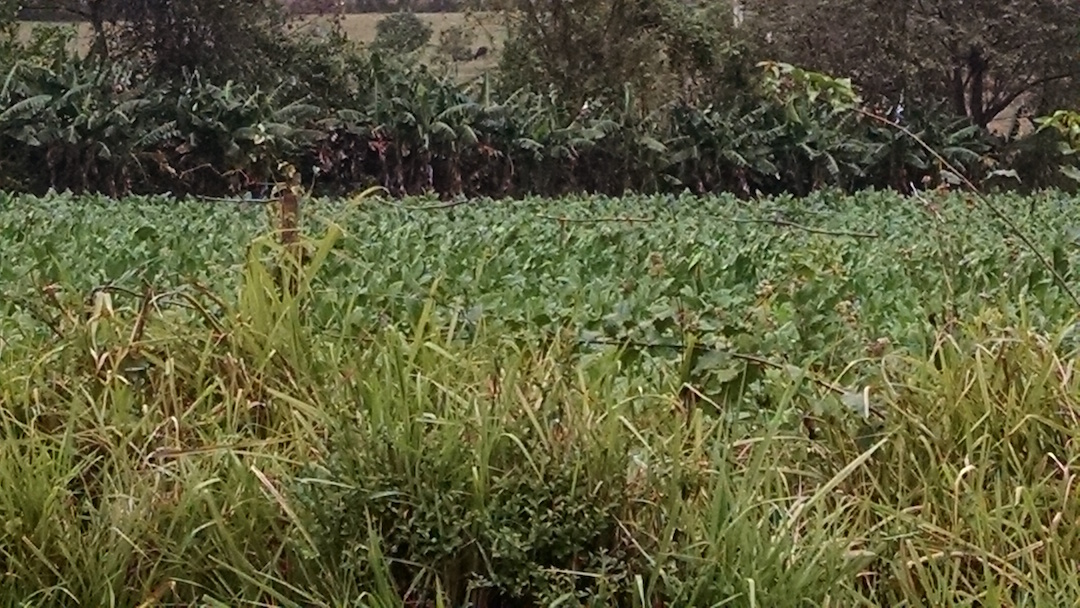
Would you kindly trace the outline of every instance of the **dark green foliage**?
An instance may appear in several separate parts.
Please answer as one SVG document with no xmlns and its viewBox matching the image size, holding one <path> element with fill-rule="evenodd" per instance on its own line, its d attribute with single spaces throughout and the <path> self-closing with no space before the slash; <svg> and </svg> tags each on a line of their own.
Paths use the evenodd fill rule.
<svg viewBox="0 0 1080 608">
<path fill-rule="evenodd" d="M 470 90 L 421 66 L 406 67 L 396 62 L 320 61 L 313 46 L 309 61 L 327 66 L 322 82 L 293 80 L 268 89 L 237 83 L 214 84 L 197 73 L 176 83 L 156 84 L 128 65 L 70 61 L 61 67 L 18 66 L 0 96 L 8 110 L 0 114 L 0 138 L 7 142 L 1 159 L 10 187 L 39 192 L 51 187 L 112 193 L 168 191 L 216 195 L 247 191 L 272 178 L 277 161 L 290 160 L 316 188 L 347 189 L 377 183 L 395 194 L 487 195 L 556 194 L 579 191 L 607 193 L 672 191 L 804 194 L 814 188 L 905 187 L 926 177 L 937 184 L 940 170 L 926 151 L 911 140 L 852 112 L 858 102 L 843 84 L 838 85 L 848 100 L 837 106 L 821 93 L 833 80 L 797 70 L 762 76 L 761 82 L 787 82 L 796 88 L 780 97 L 763 94 L 706 107 L 682 103 L 644 113 L 630 89 L 615 103 L 596 102 L 581 116 L 568 115 L 556 99 L 523 90 L 501 99 L 485 83 Z M 922 135 L 973 176 L 990 150 L 963 124 L 937 132 L 929 122 Z"/>
<path fill-rule="evenodd" d="M 183 137 L 165 158 L 168 165 L 162 167 L 170 174 L 208 175 L 210 184 L 216 178 L 224 180 L 218 188 L 201 186 L 206 181 L 193 177 L 196 190 L 214 190 L 237 191 L 259 186 L 274 178 L 277 162 L 289 158 L 321 136 L 320 132 L 304 128 L 305 124 L 316 118 L 321 111 L 319 107 L 291 99 L 288 94 L 295 83 L 283 83 L 269 92 L 229 82 L 223 87 L 205 83 L 197 76 L 190 79 L 179 89 L 175 104 L 177 132 Z"/>
<path fill-rule="evenodd" d="M 5 153 L 0 158 L 5 174 L 21 176 L 27 189 L 39 191 L 51 187 L 76 191 L 94 190 L 114 194 L 128 193 L 147 180 L 139 171 L 141 163 L 149 161 L 149 154 L 165 140 L 178 134 L 174 122 L 158 123 L 156 118 L 162 114 L 165 91 L 134 79 L 135 72 L 122 64 L 86 67 L 73 62 L 54 70 L 22 65 L 12 68 L 10 86 L 0 94 L 6 108 L 0 115 L 2 149 Z"/>
<path fill-rule="evenodd" d="M 116 58 L 142 60 L 147 74 L 175 81 L 195 71 L 220 82 L 231 79 L 266 85 L 281 77 L 273 61 L 274 56 L 289 55 L 291 44 L 285 28 L 286 18 L 279 3 L 274 0 L 236 0 L 229 2 L 209 0 L 111 0 L 117 4 L 111 15 L 115 32 L 112 36 L 111 53 Z"/>
<path fill-rule="evenodd" d="M 9 88 L 0 92 L 6 108 L 0 115 L 0 141 L 4 142 L 0 163 L 5 175 L 22 177 L 21 186 L 33 192 L 51 188 L 103 192 L 114 195 L 167 189 L 179 193 L 191 191 L 209 193 L 236 191 L 273 178 L 276 162 L 320 135 L 302 128 L 320 109 L 287 99 L 284 84 L 271 91 L 229 83 L 222 87 L 204 83 L 197 74 L 181 85 L 163 86 L 139 78 L 136 69 L 119 63 L 85 65 L 71 61 L 58 70 L 21 66 L 13 69 Z"/>
<path fill-rule="evenodd" d="M 408 54 L 423 48 L 429 41 L 432 35 L 432 28 L 413 13 L 402 11 L 390 15 L 380 20 L 376 26 L 376 36 L 372 46 L 376 49 L 387 54 Z"/>
<path fill-rule="evenodd" d="M 519 32 L 509 40 L 502 77 L 464 85 L 386 49 L 370 55 L 352 46 L 337 29 L 327 37 L 274 38 L 277 20 L 267 12 L 235 70 L 209 56 L 192 55 L 194 63 L 158 65 L 153 52 L 129 62 L 77 58 L 64 51 L 62 35 L 45 33 L 26 45 L 8 37 L 0 57 L 6 76 L 0 92 L 0 187 L 39 193 L 54 188 L 115 194 L 160 192 L 223 195 L 262 190 L 280 161 L 290 161 L 319 193 L 345 192 L 376 184 L 396 195 L 434 193 L 443 197 L 626 192 L 735 192 L 744 197 L 780 193 L 803 195 L 815 189 L 911 188 L 957 181 L 957 177 L 918 141 L 865 115 L 866 104 L 849 81 L 769 61 L 751 70 L 742 49 L 719 39 L 698 13 L 663 2 L 615 14 L 630 29 L 640 20 L 650 36 L 642 49 L 665 49 L 663 61 L 631 78 L 558 82 L 549 77 L 571 64 L 539 53 L 542 32 Z M 964 175 L 996 186 L 1034 188 L 1062 183 L 1058 172 L 1039 170 L 1059 134 L 1047 131 L 1038 137 L 996 142 L 968 120 L 918 106 L 907 113 L 903 124 Z M 600 26 L 589 18 L 566 17 L 578 37 Z M 404 32 L 417 16 L 393 16 L 383 33 Z M 535 73 L 537 81 L 511 90 L 508 76 Z M 214 14 L 213 22 L 227 23 L 230 13 Z M 263 72 L 244 71 L 257 64 Z"/>
<path fill-rule="evenodd" d="M 489 605 L 546 605 L 565 595 L 601 602 L 605 596 L 594 584 L 600 578 L 626 582 L 638 559 L 618 528 L 618 519 L 631 515 L 635 493 L 619 479 L 612 479 L 607 472 L 627 470 L 626 444 L 601 447 L 586 438 L 561 442 L 556 451 L 521 418 L 519 426 L 505 431 L 519 435 L 523 445 L 510 436 L 493 443 L 480 466 L 490 474 L 479 480 L 467 464 L 476 458 L 469 436 L 479 437 L 493 421 L 478 419 L 459 428 L 432 427 L 420 417 L 407 421 L 399 413 L 360 434 L 345 417 L 331 447 L 333 456 L 321 478 L 332 483 L 305 483 L 302 505 L 316 519 L 311 531 L 318 546 L 338 568 L 362 570 L 367 557 L 362 548 L 372 531 L 382 539 L 382 553 L 399 564 L 392 570 L 399 589 L 406 589 L 412 581 L 429 581 L 422 586 L 431 589 L 436 576 L 457 606 L 469 597 L 474 604 Z M 450 441 L 450 431 L 463 433 L 461 441 Z M 380 409 L 369 394 L 365 400 L 369 407 Z M 589 572 L 592 576 L 579 579 L 573 572 Z M 533 456 L 524 460 L 522 447 Z"/>
</svg>

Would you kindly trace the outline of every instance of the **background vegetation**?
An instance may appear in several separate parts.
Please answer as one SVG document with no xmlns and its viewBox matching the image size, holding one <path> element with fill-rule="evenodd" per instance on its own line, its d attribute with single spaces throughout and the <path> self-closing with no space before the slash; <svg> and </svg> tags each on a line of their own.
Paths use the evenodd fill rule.
<svg viewBox="0 0 1080 608">
<path fill-rule="evenodd" d="M 221 196 L 253 191 L 276 178 L 273 168 L 286 159 L 319 191 L 340 193 L 376 183 L 396 194 L 519 196 L 530 194 L 660 192 L 806 193 L 820 187 L 897 189 L 903 192 L 956 180 L 955 171 L 993 188 L 1073 187 L 1074 169 L 1058 129 L 1041 129 L 1034 119 L 1068 107 L 1076 100 L 1078 10 L 1074 3 L 1047 0 L 1029 12 L 1026 3 L 1004 3 L 989 14 L 942 2 L 894 3 L 873 12 L 847 2 L 756 3 L 740 14 L 723 2 L 701 7 L 674 0 L 637 3 L 552 0 L 483 5 L 487 16 L 431 32 L 426 21 L 407 12 L 369 24 L 364 46 L 350 38 L 340 3 L 310 8 L 322 17 L 296 17 L 271 0 L 236 3 L 79 1 L 64 9 L 89 23 L 89 45 L 73 49 L 64 34 L 37 29 L 31 38 L 14 25 L 20 7 L 8 0 L 0 122 L 0 171 L 6 188 L 41 194 L 51 188 L 114 194 L 171 192 Z M 465 26 L 489 23 L 501 14 L 499 32 L 476 44 Z M 945 158 L 936 156 L 882 119 L 899 121 Z M 497 53 L 498 64 L 472 64 Z"/>
</svg>

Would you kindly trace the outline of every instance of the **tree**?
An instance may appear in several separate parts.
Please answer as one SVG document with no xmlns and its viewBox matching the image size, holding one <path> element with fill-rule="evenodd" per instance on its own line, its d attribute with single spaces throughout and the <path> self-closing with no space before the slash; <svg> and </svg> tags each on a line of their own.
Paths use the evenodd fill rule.
<svg viewBox="0 0 1080 608">
<path fill-rule="evenodd" d="M 423 48 L 429 41 L 433 32 L 432 27 L 419 18 L 415 13 L 408 11 L 400 11 L 383 18 L 376 24 L 376 36 L 372 46 L 377 49 L 394 53 L 408 54 Z"/>
<path fill-rule="evenodd" d="M 285 38 L 290 16 L 279 0 L 109 0 L 22 0 L 22 10 L 85 21 L 93 27 L 93 39 L 90 57 L 135 59 L 144 62 L 148 72 L 170 79 L 196 70 L 206 76 L 249 80 L 263 80 L 281 65 L 282 52 L 292 42 Z"/>
<path fill-rule="evenodd" d="M 837 75 L 851 77 L 869 99 L 916 104 L 925 107 L 940 105 L 984 128 L 1012 103 L 1025 99 L 1039 108 L 1077 93 L 1080 73 L 1080 2 L 1072 0 L 754 0 L 745 26 L 752 31 L 760 54 Z"/>
<path fill-rule="evenodd" d="M 148 62 L 152 72 L 164 77 L 176 77 L 196 69 L 215 80 L 228 78 L 253 82 L 265 81 L 271 72 L 278 68 L 277 56 L 287 45 L 285 30 L 287 15 L 278 0 L 232 0 L 224 3 L 219 0 L 101 0 L 120 3 L 116 54 L 141 57 Z"/>
<path fill-rule="evenodd" d="M 731 29 L 711 19 L 710 11 L 703 11 L 683 0 L 502 0 L 497 3 L 507 17 L 508 39 L 502 54 L 500 73 L 508 89 L 528 86 L 541 89 L 551 86 L 558 90 L 569 107 L 576 107 L 593 97 L 622 98 L 624 87 L 628 84 L 645 109 L 669 102 L 676 97 L 691 95 L 735 77 L 728 69 L 740 67 L 738 62 L 728 61 L 734 55 L 727 36 Z M 718 85 L 712 92 L 725 88 Z"/>
</svg>

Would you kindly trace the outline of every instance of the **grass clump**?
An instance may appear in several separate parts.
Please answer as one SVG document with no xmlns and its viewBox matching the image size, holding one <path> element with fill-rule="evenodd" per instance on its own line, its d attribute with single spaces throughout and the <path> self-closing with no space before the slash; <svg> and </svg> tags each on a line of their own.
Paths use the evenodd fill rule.
<svg viewBox="0 0 1080 608">
<path fill-rule="evenodd" d="M 906 381 L 893 385 L 890 412 L 891 440 L 879 451 L 880 467 L 860 471 L 863 492 L 873 503 L 880 531 L 895 557 L 887 569 L 879 572 L 875 596 L 882 605 L 914 604 L 916 598 L 925 605 L 1032 606 L 1072 605 L 1080 591 L 1074 576 L 1080 554 L 1074 523 L 1080 515 L 1080 503 L 1075 495 L 1080 385 L 1077 378 L 1077 351 L 1064 348 L 1067 340 L 1075 340 L 1075 326 L 1053 337 L 1003 323 L 991 314 L 968 325 L 965 340 L 947 339 L 938 344 L 940 364 L 916 363 Z"/>
<path fill-rule="evenodd" d="M 443 590 L 453 605 L 606 605 L 651 606 L 656 600 L 711 604 L 749 593 L 768 605 L 793 606 L 810 597 L 828 597 L 831 580 L 846 571 L 841 543 L 825 517 L 802 530 L 822 544 L 811 550 L 781 532 L 786 510 L 768 502 L 793 492 L 784 478 L 764 463 L 773 439 L 737 450 L 748 462 L 740 463 L 731 440 L 734 429 L 695 415 L 692 429 L 672 413 L 673 399 L 612 386 L 618 375 L 618 362 L 611 354 L 567 364 L 558 345 L 539 352 L 485 343 L 450 353 L 443 342 L 420 344 L 409 361 L 410 344 L 399 336 L 388 349 L 399 356 L 381 363 L 349 402 L 359 404 L 332 434 L 332 458 L 311 475 L 301 492 L 307 512 L 316 513 L 315 543 L 331 550 L 332 564 L 369 563 L 370 555 L 361 549 L 374 533 L 401 591 L 422 605 L 434 588 Z M 494 350 L 503 362 L 497 369 L 488 358 Z M 740 569 L 758 582 L 736 577 Z"/>
</svg>

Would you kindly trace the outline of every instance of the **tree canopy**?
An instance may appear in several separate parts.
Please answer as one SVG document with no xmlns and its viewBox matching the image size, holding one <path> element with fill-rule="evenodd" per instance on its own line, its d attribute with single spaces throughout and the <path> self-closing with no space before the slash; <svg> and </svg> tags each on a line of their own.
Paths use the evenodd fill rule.
<svg viewBox="0 0 1080 608">
<path fill-rule="evenodd" d="M 1077 97 L 1080 68 L 1080 2 L 1067 0 L 755 0 L 747 23 L 761 52 L 773 54 L 776 58 L 838 75 L 851 76 L 869 98 L 926 105 L 942 104 L 956 114 L 970 117 L 976 125 L 985 126 L 1012 103 L 1024 97 L 1039 110 Z"/>
</svg>

